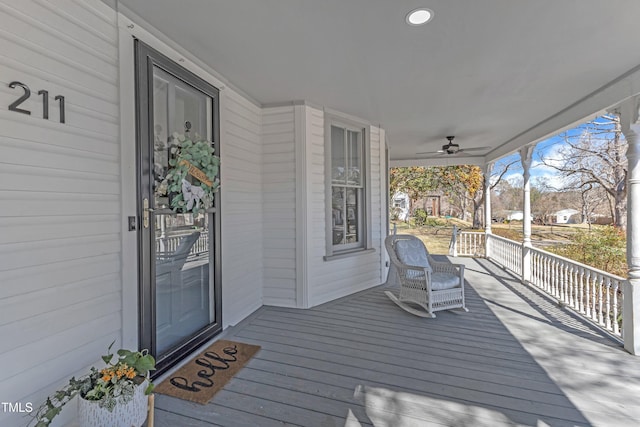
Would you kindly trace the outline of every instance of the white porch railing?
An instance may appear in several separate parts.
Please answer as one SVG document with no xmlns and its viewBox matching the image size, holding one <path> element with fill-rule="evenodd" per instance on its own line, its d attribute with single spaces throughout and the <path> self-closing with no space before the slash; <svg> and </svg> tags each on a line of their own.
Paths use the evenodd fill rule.
<svg viewBox="0 0 640 427">
<path fill-rule="evenodd" d="M 523 258 L 522 253 L 522 244 L 496 235 L 489 235 L 488 237 L 489 253 L 487 257 L 509 270 L 518 275 L 522 275 L 522 262 Z"/>
<path fill-rule="evenodd" d="M 532 247 L 531 252 L 531 283 L 556 298 L 562 303 L 591 320 L 615 335 L 621 337 L 622 313 L 622 285 L 625 279 L 560 256 Z"/>
<path fill-rule="evenodd" d="M 160 252 L 171 253 L 175 252 L 180 242 L 184 235 L 177 235 L 175 236 L 165 237 L 156 239 L 156 252 Z M 190 257 L 199 255 L 208 251 L 209 245 L 209 237 L 207 233 L 201 233 L 198 239 L 194 244 L 191 249 L 188 256 Z"/>
<path fill-rule="evenodd" d="M 485 257 L 485 233 L 481 232 L 466 232 L 459 230 L 454 226 L 449 249 L 450 255 L 457 256 L 464 256 Z"/>
<path fill-rule="evenodd" d="M 529 248 L 531 277 L 530 283 L 555 298 L 562 304 L 572 309 L 621 339 L 622 312 L 622 285 L 625 279 L 537 248 Z M 477 232 L 458 231 L 454 226 L 450 248 L 450 256 L 484 256 L 521 277 L 523 273 L 523 244 L 496 235 Z"/>
</svg>

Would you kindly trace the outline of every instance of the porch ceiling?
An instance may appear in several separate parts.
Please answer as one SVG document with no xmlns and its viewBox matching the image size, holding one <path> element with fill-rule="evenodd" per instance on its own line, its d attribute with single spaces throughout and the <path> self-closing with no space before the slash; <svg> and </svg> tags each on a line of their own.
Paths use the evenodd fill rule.
<svg viewBox="0 0 640 427">
<path fill-rule="evenodd" d="M 482 162 L 497 158 L 533 141 L 537 140 L 640 91 L 634 67 L 640 65 L 634 33 L 640 13 L 639 0 L 539 0 L 535 1 L 491 0 L 394 0 L 328 0 L 318 1 L 272 0 L 199 1 L 195 0 L 117 0 L 121 11 L 133 12 L 227 78 L 229 82 L 263 105 L 300 100 L 338 110 L 378 123 L 387 130 L 392 160 L 398 165 L 403 158 L 419 164 L 416 159 L 434 157 L 415 153 L 436 151 L 446 142 L 445 136 L 454 135 L 462 148 L 491 147 L 483 151 L 471 151 L 477 158 L 436 157 L 436 163 Z M 404 17 L 413 8 L 425 6 L 436 12 L 433 21 L 422 27 L 409 27 Z M 629 72 L 623 80 L 615 80 Z"/>
</svg>

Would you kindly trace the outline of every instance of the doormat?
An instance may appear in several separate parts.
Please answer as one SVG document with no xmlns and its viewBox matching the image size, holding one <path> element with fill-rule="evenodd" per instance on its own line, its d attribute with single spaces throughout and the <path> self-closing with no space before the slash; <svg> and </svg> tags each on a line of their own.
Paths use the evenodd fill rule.
<svg viewBox="0 0 640 427">
<path fill-rule="evenodd" d="M 256 354 L 260 346 L 252 345 L 224 340 L 220 340 L 214 343 L 196 357 L 154 388 L 155 392 L 206 405 L 214 395 L 218 391 Z"/>
</svg>

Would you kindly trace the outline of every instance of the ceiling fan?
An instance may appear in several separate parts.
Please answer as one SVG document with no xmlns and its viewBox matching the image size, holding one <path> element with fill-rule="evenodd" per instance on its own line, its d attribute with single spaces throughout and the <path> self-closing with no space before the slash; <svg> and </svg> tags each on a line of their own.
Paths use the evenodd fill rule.
<svg viewBox="0 0 640 427">
<path fill-rule="evenodd" d="M 464 152 L 485 150 L 491 147 L 479 147 L 463 149 L 460 148 L 459 144 L 453 142 L 455 136 L 447 136 L 448 143 L 442 146 L 442 149 L 434 152 L 419 152 L 415 154 L 437 154 L 456 155 Z"/>
</svg>

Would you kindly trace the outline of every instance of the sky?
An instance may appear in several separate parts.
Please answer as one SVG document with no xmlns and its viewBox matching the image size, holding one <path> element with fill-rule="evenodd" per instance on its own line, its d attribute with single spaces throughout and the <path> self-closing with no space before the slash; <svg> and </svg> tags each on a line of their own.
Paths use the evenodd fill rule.
<svg viewBox="0 0 640 427">
<path fill-rule="evenodd" d="M 543 156 L 547 161 L 547 163 L 552 163 L 559 158 L 558 152 L 566 145 L 564 135 L 568 135 L 571 137 L 577 137 L 584 132 L 585 125 L 579 125 L 578 127 L 571 129 L 540 142 L 536 146 L 533 153 L 532 165 L 530 170 L 532 186 L 538 181 L 544 181 L 554 188 L 561 189 L 563 186 L 563 177 L 552 167 L 545 164 L 542 160 Z M 519 153 L 515 153 L 497 161 L 494 167 L 494 171 L 498 170 L 502 165 L 517 161 L 503 177 L 513 184 L 522 181 L 522 167 Z M 598 117 L 595 121 L 603 122 L 605 119 Z"/>
</svg>

